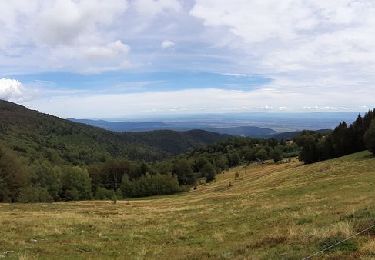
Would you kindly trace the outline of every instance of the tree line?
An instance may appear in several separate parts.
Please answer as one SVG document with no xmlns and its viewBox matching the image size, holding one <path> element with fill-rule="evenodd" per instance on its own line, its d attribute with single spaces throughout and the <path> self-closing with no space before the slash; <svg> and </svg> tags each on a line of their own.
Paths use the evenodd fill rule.
<svg viewBox="0 0 375 260">
<path fill-rule="evenodd" d="M 47 157 L 37 156 L 33 158 L 18 156 L 18 152 L 0 145 L 0 202 L 44 202 L 101 199 L 117 199 L 158 195 L 173 194 L 187 190 L 199 184 L 214 181 L 217 175 L 230 168 L 255 162 L 261 163 L 266 160 L 280 161 L 284 158 L 297 156 L 307 164 L 361 151 L 368 149 L 375 154 L 375 110 L 371 110 L 363 116 L 359 115 L 355 122 L 350 125 L 343 122 L 330 133 L 322 133 L 310 131 L 304 131 L 291 142 L 280 141 L 273 139 L 255 139 L 243 137 L 232 137 L 178 156 L 156 161 L 136 161 L 123 158 L 109 157 L 102 161 L 86 164 L 72 164 L 57 162 Z"/>
<path fill-rule="evenodd" d="M 363 116 L 359 115 L 355 121 L 349 125 L 345 122 L 340 123 L 330 134 L 323 134 L 311 131 L 304 131 L 302 134 L 295 138 L 296 143 L 302 148 L 299 156 L 301 160 L 308 164 L 358 152 L 363 151 L 367 149 L 375 154 L 375 109 L 368 112 Z"/>
<path fill-rule="evenodd" d="M 155 162 L 133 161 L 126 159 L 111 158 L 105 161 L 88 165 L 77 165 L 55 164 L 47 159 L 30 161 L 18 156 L 12 151 L 0 145 L 0 202 L 41 202 L 64 201 L 99 199 L 111 199 L 115 200 L 125 198 L 172 194 L 187 190 L 200 183 L 215 181 L 216 175 L 230 168 L 243 164 L 268 160 L 280 161 L 284 157 L 295 156 L 298 152 L 297 145 L 271 139 L 266 140 L 238 137 L 234 137 L 215 144 L 175 157 Z"/>
</svg>

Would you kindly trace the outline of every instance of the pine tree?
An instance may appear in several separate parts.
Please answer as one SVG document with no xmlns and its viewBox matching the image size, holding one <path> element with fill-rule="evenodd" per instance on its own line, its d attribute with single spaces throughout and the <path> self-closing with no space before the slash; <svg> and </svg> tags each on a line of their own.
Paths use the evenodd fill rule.
<svg viewBox="0 0 375 260">
<path fill-rule="evenodd" d="M 374 154 L 375 154 L 375 120 L 372 120 L 372 122 L 369 129 L 367 131 L 364 136 L 364 141 L 368 150 Z"/>
</svg>

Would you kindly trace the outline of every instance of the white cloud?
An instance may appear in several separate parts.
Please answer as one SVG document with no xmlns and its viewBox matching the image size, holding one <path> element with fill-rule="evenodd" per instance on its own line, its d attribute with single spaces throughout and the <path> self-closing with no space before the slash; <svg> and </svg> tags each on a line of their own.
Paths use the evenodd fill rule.
<svg viewBox="0 0 375 260">
<path fill-rule="evenodd" d="M 308 0 L 304 1 L 296 0 L 235 0 L 231 1 L 219 0 L 196 0 L 196 4 L 190 12 L 192 16 L 199 18 L 208 28 L 220 28 L 226 32 L 223 38 L 237 37 L 237 40 L 227 42 L 227 47 L 235 49 L 241 53 L 241 66 L 247 66 L 250 72 L 264 73 L 275 80 L 270 87 L 277 90 L 287 98 L 292 92 L 305 97 L 305 102 L 310 102 L 312 98 L 316 98 L 316 103 L 321 105 L 327 93 L 336 92 L 337 96 L 332 101 L 341 98 L 341 104 L 346 104 L 350 98 L 357 98 L 358 104 L 365 100 L 375 104 L 375 96 L 367 97 L 360 93 L 375 93 L 375 79 L 373 72 L 375 65 L 375 2 L 371 0 L 334 0 L 330 1 L 322 0 Z"/>
<path fill-rule="evenodd" d="M 125 63 L 129 64 L 129 59 L 126 55 L 129 51 L 129 47 L 121 41 L 115 29 L 119 19 L 126 12 L 128 5 L 127 0 L 53 0 L 49 1 L 37 0 L 0 1 L 0 31 L 1 35 L 0 44 L 0 64 L 11 72 L 15 71 L 23 73 L 27 70 L 68 70 L 78 72 L 87 71 L 87 65 L 90 61 L 90 69 L 100 72 L 110 67 L 114 69 L 121 69 Z M 106 63 L 101 62 L 105 57 Z M 119 54 L 120 58 L 115 54 Z"/>
<path fill-rule="evenodd" d="M 179 1 L 175 0 L 134 0 L 134 5 L 138 13 L 142 13 L 141 14 L 149 17 L 153 17 L 161 13 L 166 12 L 176 12 L 181 11 L 182 7 Z"/>
<path fill-rule="evenodd" d="M 88 49 L 84 50 L 84 55 L 89 59 L 94 61 L 97 60 L 101 60 L 112 59 L 119 56 L 120 55 L 127 55 L 130 49 L 129 46 L 125 44 L 120 41 L 116 41 L 116 42 L 109 43 L 108 45 L 104 46 L 97 46 L 89 47 Z"/>
<path fill-rule="evenodd" d="M 0 99 L 5 100 L 16 100 L 22 97 L 23 95 L 23 87 L 22 83 L 14 79 L 2 78 L 0 80 Z"/>
<path fill-rule="evenodd" d="M 54 45 L 67 44 L 77 42 L 87 43 L 87 41 L 92 41 L 92 35 L 100 34 L 100 30 L 105 28 L 111 25 L 115 19 L 119 17 L 127 8 L 127 1 L 121 0 L 108 0 L 104 1 L 96 0 L 82 0 L 78 1 L 68 0 L 56 0 L 54 1 L 43 1 L 40 6 L 39 15 L 35 17 L 36 21 L 34 22 L 35 28 L 38 28 L 35 35 L 35 41 L 40 41 L 47 44 Z"/>
<path fill-rule="evenodd" d="M 332 91 L 328 91 L 322 96 L 318 92 L 308 93 L 285 93 L 269 89 L 268 90 L 260 89 L 253 91 L 240 91 L 209 88 L 211 89 L 191 89 L 175 91 L 161 92 L 157 92 L 98 94 L 77 94 L 73 96 L 63 96 L 46 97 L 42 99 L 30 101 L 25 103 L 26 105 L 39 110 L 64 117 L 115 118 L 139 116 L 146 115 L 150 116 L 155 115 L 166 114 L 217 113 L 263 111 L 281 111 L 285 112 L 292 111 L 363 111 L 364 104 L 371 106 L 373 99 L 373 92 L 370 90 L 360 93 L 352 93 L 348 96 L 345 92 L 339 93 Z M 355 98 L 361 96 L 361 102 Z M 346 104 L 345 108 L 342 104 Z"/>
<path fill-rule="evenodd" d="M 81 97 L 88 104 L 94 100 L 102 103 L 105 110 L 120 114 L 124 111 L 135 113 L 149 109 L 157 111 L 215 110 L 223 104 L 230 109 L 251 109 L 298 110 L 302 108 L 321 110 L 344 109 L 371 106 L 375 103 L 375 2 L 371 0 L 193 0 L 188 1 L 168 0 L 13 0 L 0 2 L 0 73 L 6 75 L 15 73 L 36 72 L 48 70 L 93 73 L 123 69 L 131 67 L 137 72 L 181 69 L 220 73 L 230 72 L 237 75 L 260 74 L 273 80 L 269 85 L 261 86 L 255 91 L 239 92 L 212 90 L 192 90 L 188 92 L 160 92 L 140 93 L 136 96 L 118 95 L 128 102 L 111 102 L 108 98 L 118 99 L 109 95 Z M 72 105 L 72 114 L 77 109 L 84 110 L 78 99 Z M 174 46 L 177 41 L 179 46 L 171 53 L 163 50 Z M 197 101 L 184 100 L 185 94 Z M 157 99 L 151 103 L 152 95 Z"/>
<path fill-rule="evenodd" d="M 171 48 L 175 46 L 175 42 L 168 40 L 164 40 L 161 44 L 161 48 L 164 49 L 166 49 Z"/>
</svg>

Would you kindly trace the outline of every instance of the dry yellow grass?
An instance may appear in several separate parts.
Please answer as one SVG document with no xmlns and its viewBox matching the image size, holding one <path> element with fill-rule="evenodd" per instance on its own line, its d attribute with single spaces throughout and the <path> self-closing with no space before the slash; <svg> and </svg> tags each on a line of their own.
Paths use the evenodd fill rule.
<svg viewBox="0 0 375 260">
<path fill-rule="evenodd" d="M 97 201 L 47 204 L 0 204 L 0 257 L 27 259 L 54 259 L 58 258 L 73 259 L 217 259 L 300 259 L 322 249 L 331 242 L 351 235 L 367 225 L 374 223 L 375 211 L 375 160 L 365 153 L 355 155 L 307 166 L 295 161 L 284 164 L 253 165 L 233 169 L 219 176 L 216 182 L 198 187 L 197 190 L 177 195 L 126 201 L 119 201 L 116 205 L 108 201 Z M 334 257 L 341 258 L 374 257 L 374 229 L 318 257 Z M 235 180 L 235 172 L 240 172 L 240 178 Z"/>
</svg>

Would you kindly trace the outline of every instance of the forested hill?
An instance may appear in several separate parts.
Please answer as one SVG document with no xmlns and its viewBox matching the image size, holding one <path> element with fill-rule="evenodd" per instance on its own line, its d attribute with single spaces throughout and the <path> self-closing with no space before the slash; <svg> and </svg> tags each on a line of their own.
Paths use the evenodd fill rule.
<svg viewBox="0 0 375 260">
<path fill-rule="evenodd" d="M 164 158 L 168 156 L 186 152 L 186 151 L 222 140 L 227 136 L 199 130 L 194 130 L 186 132 L 162 131 L 158 131 L 143 133 L 115 133 L 98 128 L 78 123 L 73 122 L 25 108 L 17 104 L 0 100 L 0 141 L 2 145 L 14 151 L 19 155 L 31 161 L 46 158 L 56 164 L 89 164 L 97 162 L 104 161 L 109 158 L 122 158 L 126 157 L 132 160 L 143 160 L 150 161 Z"/>
</svg>

